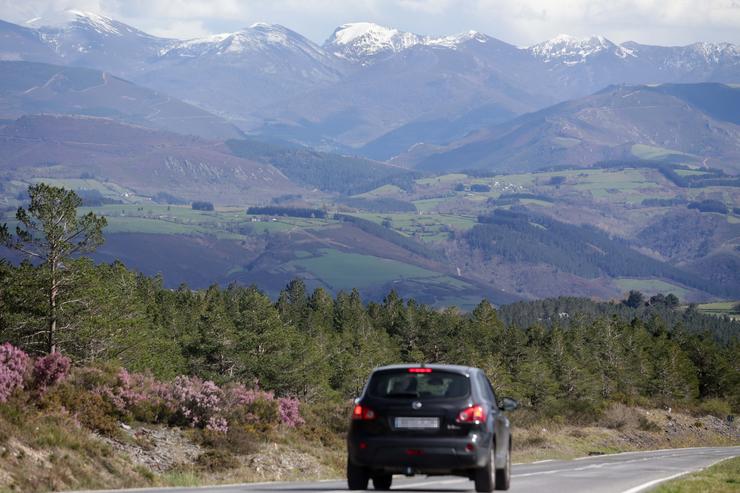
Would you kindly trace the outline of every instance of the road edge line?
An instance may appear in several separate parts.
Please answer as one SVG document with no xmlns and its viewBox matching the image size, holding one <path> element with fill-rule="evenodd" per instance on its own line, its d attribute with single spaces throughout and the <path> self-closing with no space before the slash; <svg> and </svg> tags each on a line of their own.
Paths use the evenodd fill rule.
<svg viewBox="0 0 740 493">
<path fill-rule="evenodd" d="M 690 474 L 699 472 L 725 461 L 738 457 L 737 455 L 720 459 L 710 464 L 698 469 L 686 471 L 663 478 L 656 479 L 621 492 L 622 493 L 638 493 L 664 482 L 666 482 Z"/>
</svg>

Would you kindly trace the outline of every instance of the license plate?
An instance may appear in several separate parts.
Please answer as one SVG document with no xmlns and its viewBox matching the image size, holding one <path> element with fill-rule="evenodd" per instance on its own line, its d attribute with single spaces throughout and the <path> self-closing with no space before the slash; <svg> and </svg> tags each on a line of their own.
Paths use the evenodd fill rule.
<svg viewBox="0 0 740 493">
<path fill-rule="evenodd" d="M 433 417 L 395 417 L 395 429 L 439 429 L 439 418 Z"/>
</svg>

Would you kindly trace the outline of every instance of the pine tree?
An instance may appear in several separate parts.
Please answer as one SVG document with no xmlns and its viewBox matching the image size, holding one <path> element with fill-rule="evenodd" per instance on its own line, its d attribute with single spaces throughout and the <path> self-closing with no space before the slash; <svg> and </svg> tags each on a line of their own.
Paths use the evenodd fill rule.
<svg viewBox="0 0 740 493">
<path fill-rule="evenodd" d="M 28 187 L 30 202 L 28 209 L 21 207 L 17 210 L 16 217 L 18 223 L 14 236 L 10 234 L 6 223 L 0 227 L 0 243 L 25 255 L 30 259 L 40 262 L 43 269 L 42 283 L 47 300 L 46 313 L 46 327 L 42 332 L 44 336 L 43 351 L 50 353 L 54 351 L 57 345 L 58 331 L 74 330 L 75 326 L 72 321 L 64 325 L 59 325 L 59 310 L 61 305 L 74 301 L 65 299 L 77 280 L 75 270 L 71 261 L 75 254 L 91 252 L 104 242 L 102 231 L 107 223 L 106 219 L 91 212 L 81 217 L 77 217 L 77 208 L 82 205 L 82 200 L 72 191 L 40 183 Z"/>
</svg>

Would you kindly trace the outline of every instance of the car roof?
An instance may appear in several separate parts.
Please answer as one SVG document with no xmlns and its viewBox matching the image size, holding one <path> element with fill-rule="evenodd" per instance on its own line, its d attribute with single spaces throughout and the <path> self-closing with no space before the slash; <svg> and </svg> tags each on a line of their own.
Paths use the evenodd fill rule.
<svg viewBox="0 0 740 493">
<path fill-rule="evenodd" d="M 373 370 L 373 373 L 382 371 L 403 370 L 411 368 L 418 368 L 423 367 L 433 369 L 431 370 L 445 371 L 464 374 L 468 375 L 479 370 L 477 368 L 459 365 L 437 364 L 423 364 L 416 363 L 412 364 L 397 364 L 378 367 Z"/>
</svg>

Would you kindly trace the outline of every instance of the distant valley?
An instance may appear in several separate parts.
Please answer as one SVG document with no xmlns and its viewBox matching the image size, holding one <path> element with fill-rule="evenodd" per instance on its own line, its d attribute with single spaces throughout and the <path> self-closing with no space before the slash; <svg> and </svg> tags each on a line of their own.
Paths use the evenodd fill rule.
<svg viewBox="0 0 740 493">
<path fill-rule="evenodd" d="M 280 25 L 257 24 L 233 33 L 186 41 L 155 37 L 104 16 L 67 11 L 66 23 L 0 26 L 0 208 L 10 224 L 29 184 L 41 181 L 77 190 L 90 210 L 108 217 L 107 241 L 95 258 L 108 262 L 118 259 L 148 274 L 162 273 L 167 287 L 254 282 L 274 296 L 295 276 L 334 292 L 358 288 L 370 299 L 380 299 L 390 290 L 439 306 L 474 307 L 483 296 L 500 305 L 521 299 L 566 295 L 614 299 L 634 288 L 648 293 L 673 292 L 688 301 L 740 298 L 740 49 L 735 45 L 702 43 L 671 48 L 563 36 L 523 49 L 477 32 L 438 37 L 421 36 L 367 23 L 343 24 L 321 46 Z M 192 202 L 205 202 L 214 210 L 193 210 Z"/>
</svg>

